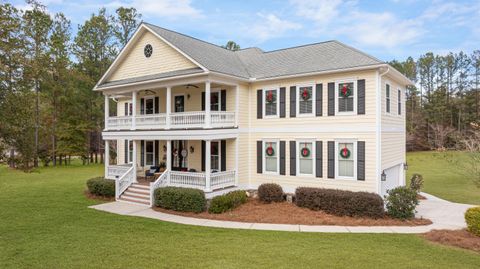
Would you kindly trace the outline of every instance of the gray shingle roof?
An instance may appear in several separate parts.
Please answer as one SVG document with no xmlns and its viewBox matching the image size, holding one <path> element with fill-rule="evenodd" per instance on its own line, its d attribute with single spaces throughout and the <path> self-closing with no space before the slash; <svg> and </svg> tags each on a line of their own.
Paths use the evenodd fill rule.
<svg viewBox="0 0 480 269">
<path fill-rule="evenodd" d="M 337 41 L 331 41 L 265 52 L 258 48 L 249 48 L 236 51 L 231 51 L 216 45 L 179 33 L 150 24 L 144 23 L 148 27 L 204 67 L 210 71 L 226 74 L 242 78 L 252 78 L 261 79 L 325 71 L 380 64 L 384 62 Z M 152 79 L 181 75 L 191 71 L 180 70 L 178 75 L 172 72 L 138 78 L 110 82 L 103 84 L 98 88 Z"/>
<path fill-rule="evenodd" d="M 189 69 L 177 70 L 163 73 L 144 76 L 131 78 L 112 81 L 104 83 L 98 86 L 99 89 L 108 87 L 112 86 L 116 86 L 126 84 L 146 81 L 165 78 L 173 77 L 183 75 L 187 75 L 192 74 L 201 73 L 204 71 L 200 68 L 191 68 Z"/>
</svg>

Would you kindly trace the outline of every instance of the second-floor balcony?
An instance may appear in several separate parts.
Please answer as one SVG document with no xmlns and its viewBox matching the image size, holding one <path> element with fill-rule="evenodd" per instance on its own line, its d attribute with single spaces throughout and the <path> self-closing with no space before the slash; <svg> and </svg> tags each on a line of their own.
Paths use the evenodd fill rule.
<svg viewBox="0 0 480 269">
<path fill-rule="evenodd" d="M 140 130 L 157 129 L 178 129 L 201 128 L 208 126 L 207 119 L 205 111 L 192 111 L 190 112 L 179 112 L 171 113 L 168 117 L 166 113 L 161 113 L 148 115 L 128 116 L 118 116 L 108 117 L 106 124 L 106 130 L 127 130 L 136 129 Z M 210 111 L 210 119 L 209 126 L 213 128 L 230 128 L 235 126 L 235 112 L 225 111 Z"/>
<path fill-rule="evenodd" d="M 134 90 L 115 95 L 105 95 L 105 131 L 128 130 L 164 130 L 175 129 L 232 128 L 238 126 L 238 86 L 214 84 L 210 90 L 210 82 L 207 81 L 203 83 L 164 87 L 141 90 Z M 110 111 L 110 100 L 114 100 L 117 104 L 116 113 Z"/>
</svg>

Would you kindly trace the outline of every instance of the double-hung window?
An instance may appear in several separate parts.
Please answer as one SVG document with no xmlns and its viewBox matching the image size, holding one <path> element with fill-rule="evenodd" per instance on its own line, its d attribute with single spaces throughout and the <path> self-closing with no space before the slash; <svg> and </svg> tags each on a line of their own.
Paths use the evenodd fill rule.
<svg viewBox="0 0 480 269">
<path fill-rule="evenodd" d="M 219 171 L 221 170 L 220 163 L 220 149 L 221 143 L 218 141 L 212 141 L 211 144 L 211 170 Z"/>
<path fill-rule="evenodd" d="M 264 158 L 263 159 L 264 165 L 263 165 L 265 174 L 266 173 L 279 173 L 279 158 L 278 141 L 274 140 L 267 140 L 263 141 L 263 149 L 264 155 L 263 153 Z"/>
<path fill-rule="evenodd" d="M 390 85 L 388 84 L 386 84 L 386 113 L 390 113 Z"/>
<path fill-rule="evenodd" d="M 132 102 L 126 102 L 124 105 L 124 116 L 130 116 L 132 115 L 133 107 Z"/>
<path fill-rule="evenodd" d="M 214 91 L 216 92 L 211 92 L 211 102 L 210 100 L 211 106 L 211 111 L 220 111 L 221 106 L 221 102 L 220 93 L 219 91 Z"/>
<path fill-rule="evenodd" d="M 278 116 L 279 108 L 279 93 L 278 89 L 267 89 L 263 91 L 264 109 L 264 116 L 267 117 L 274 117 Z"/>
<path fill-rule="evenodd" d="M 401 99 L 402 101 L 401 96 L 401 91 L 399 88 L 397 91 L 398 97 L 397 102 L 398 100 L 398 115 L 401 115 L 402 113 L 402 108 L 401 103 L 402 105 Z"/>
<path fill-rule="evenodd" d="M 344 113 L 345 114 L 350 114 L 356 112 L 356 81 L 345 81 L 344 82 L 340 82 L 336 84 L 337 97 L 336 100 L 337 105 L 336 106 L 338 110 L 336 111 L 340 114 Z"/>
<path fill-rule="evenodd" d="M 297 170 L 299 175 L 314 175 L 315 167 L 315 162 L 314 164 L 315 156 L 314 157 L 315 152 L 314 143 L 311 141 L 297 141 L 297 161 L 298 159 L 297 166 Z"/>
<path fill-rule="evenodd" d="M 154 141 L 145 141 L 145 166 L 153 166 L 155 161 L 154 158 Z"/>
<path fill-rule="evenodd" d="M 313 98 L 314 100 L 314 87 L 311 85 L 307 86 L 297 86 L 297 114 L 300 115 L 313 115 L 314 111 Z"/>
<path fill-rule="evenodd" d="M 135 141 L 129 140 L 128 141 L 128 163 L 133 163 L 133 142 Z"/>
<path fill-rule="evenodd" d="M 356 178 L 356 142 L 352 141 L 336 141 L 336 159 L 337 165 L 336 164 L 337 172 L 336 178 L 347 179 L 352 179 Z"/>
</svg>

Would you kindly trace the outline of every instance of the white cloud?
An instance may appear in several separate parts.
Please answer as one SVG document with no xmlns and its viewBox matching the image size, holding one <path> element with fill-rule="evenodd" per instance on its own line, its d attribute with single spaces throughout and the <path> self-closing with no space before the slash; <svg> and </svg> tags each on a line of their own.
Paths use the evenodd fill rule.
<svg viewBox="0 0 480 269">
<path fill-rule="evenodd" d="M 412 43 L 424 32 L 419 22 L 414 20 L 402 20 L 396 17 L 394 14 L 386 12 L 380 13 L 370 13 L 357 11 L 351 13 L 347 24 L 340 27 L 338 31 L 359 44 L 375 47 L 393 48 Z"/>
<path fill-rule="evenodd" d="M 142 14 L 164 17 L 176 18 L 180 20 L 201 17 L 202 11 L 192 6 L 191 0 L 133 0 L 130 5 L 137 8 Z"/>
<path fill-rule="evenodd" d="M 339 12 L 339 8 L 343 1 L 341 0 L 322 1 L 314 0 L 291 0 L 290 3 L 295 7 L 297 15 L 304 19 L 316 21 L 318 24 L 326 26 L 331 21 L 338 16 Z"/>
<path fill-rule="evenodd" d="M 300 29 L 302 26 L 300 24 L 286 20 L 282 20 L 273 14 L 265 14 L 259 13 L 256 15 L 260 18 L 253 25 L 248 27 L 246 32 L 250 35 L 259 43 L 263 42 L 270 39 L 280 37 L 285 35 L 288 31 Z"/>
</svg>

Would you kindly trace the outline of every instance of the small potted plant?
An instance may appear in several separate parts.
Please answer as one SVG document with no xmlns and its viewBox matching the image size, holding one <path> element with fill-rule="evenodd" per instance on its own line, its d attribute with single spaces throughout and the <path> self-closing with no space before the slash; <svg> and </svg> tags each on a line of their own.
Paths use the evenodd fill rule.
<svg viewBox="0 0 480 269">
<path fill-rule="evenodd" d="M 165 162 L 161 162 L 159 165 L 159 172 L 164 172 L 166 168 L 166 163 Z"/>
</svg>

